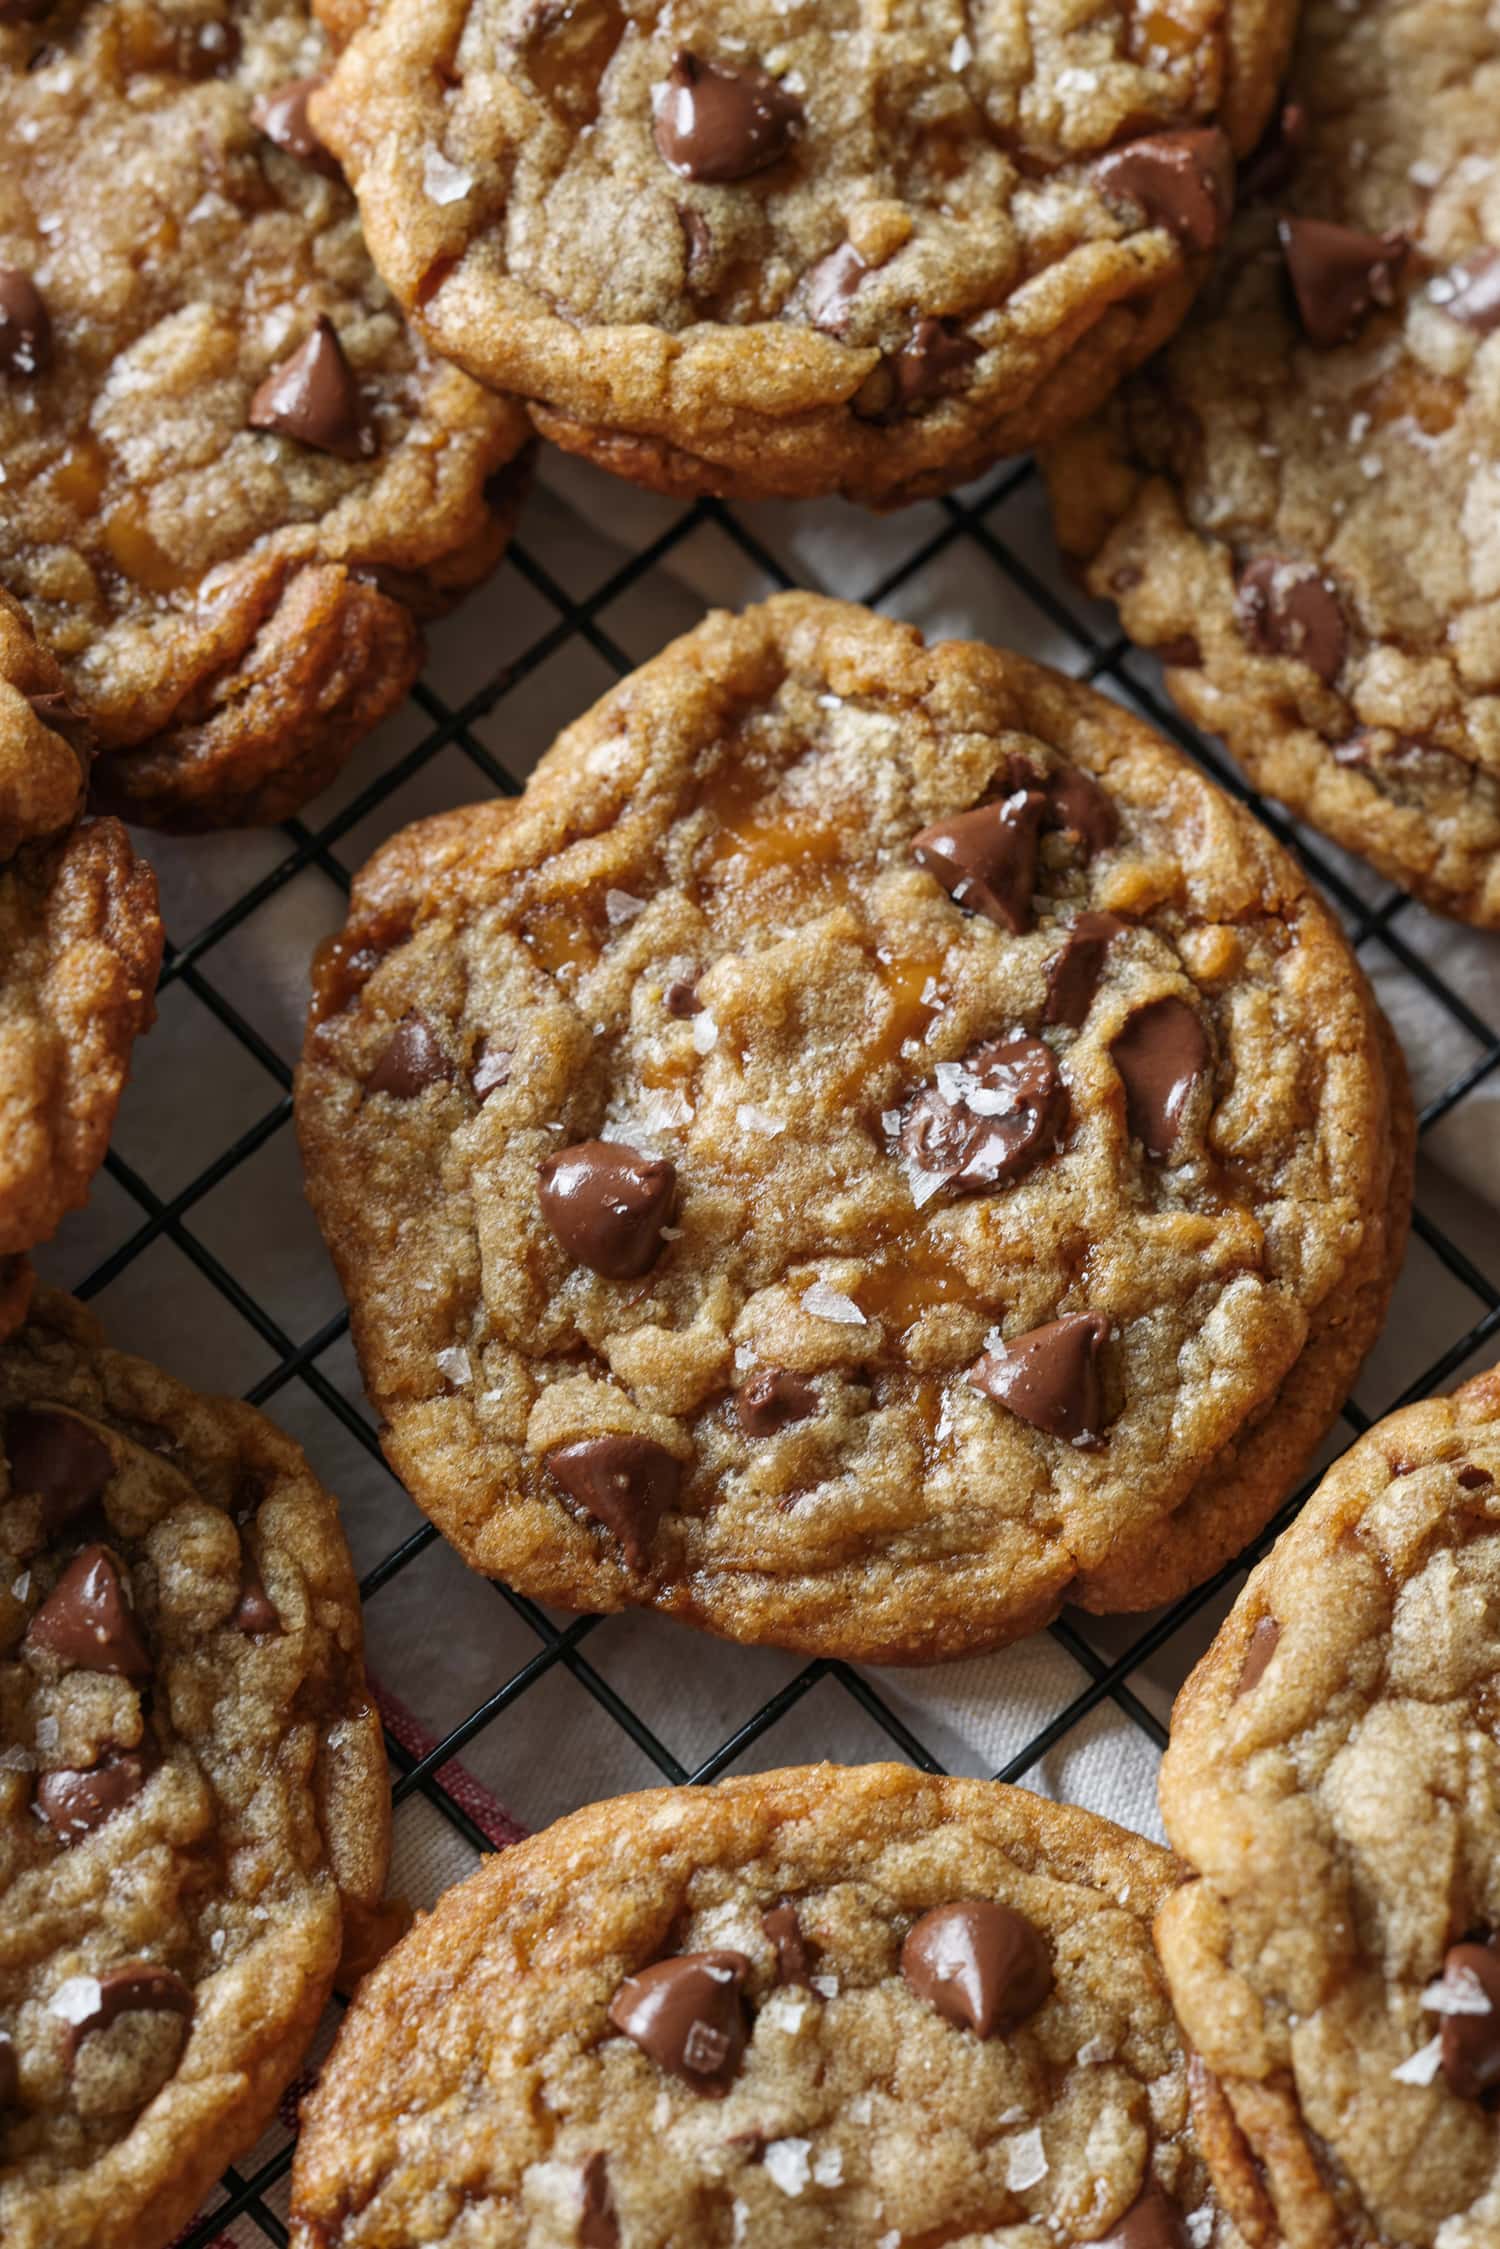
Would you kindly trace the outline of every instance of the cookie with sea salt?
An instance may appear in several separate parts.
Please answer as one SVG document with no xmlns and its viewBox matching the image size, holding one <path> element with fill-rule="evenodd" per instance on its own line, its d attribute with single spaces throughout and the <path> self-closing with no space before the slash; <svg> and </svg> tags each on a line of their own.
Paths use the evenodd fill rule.
<svg viewBox="0 0 1500 2249">
<path fill-rule="evenodd" d="M 991 1783 L 936 1779 L 893 1764 L 846 1770 L 825 1765 L 598 1803 L 494 1857 L 442 1901 L 364 1985 L 305 2113 L 291 2192 L 293 2249 L 676 2249 L 688 2243 L 877 2249 L 941 2242 L 955 2249 L 1231 2249 L 1239 2238 L 1212 2202 L 1190 2119 L 1186 2061 L 1150 1942 L 1150 1916 L 1182 1875 L 1170 1854 L 1089 1814 Z"/>
<path fill-rule="evenodd" d="M 436 611 L 498 558 L 514 507 L 525 417 L 439 361 L 410 334 L 367 257 L 353 199 L 307 119 L 308 92 L 327 66 L 323 40 L 303 0 L 24 0 L 0 8 L 0 558 L 0 582 L 21 601 L 98 740 L 95 799 L 133 819 L 180 829 L 286 817 L 333 777 L 355 743 L 401 698 L 420 664 L 419 616 Z"/>
<path fill-rule="evenodd" d="M 1087 411 L 1178 324 L 1228 222 L 1235 169 L 1267 118 L 1291 33 L 1291 0 L 1190 0 L 1083 10 L 1044 0 L 1027 10 L 973 9 L 952 0 L 871 11 L 848 0 L 738 0 L 734 6 L 662 8 L 645 0 L 393 0 L 378 10 L 335 1 L 338 30 L 367 17 L 310 113 L 355 185 L 376 266 L 432 346 L 496 388 L 522 397 L 542 434 L 635 480 L 673 491 L 802 496 L 837 491 L 885 505 L 948 487 Z"/>
<path fill-rule="evenodd" d="M 1290 859 L 1183 758 L 1113 702 L 1018 657 L 966 642 L 926 647 L 915 630 L 812 595 L 784 595 L 740 617 L 716 615 L 621 684 L 549 751 L 521 800 L 442 815 L 387 844 L 356 882 L 347 929 L 321 954 L 296 1098 L 310 1194 L 349 1297 L 360 1362 L 396 1472 L 469 1561 L 550 1602 L 606 1608 L 642 1603 L 736 1637 L 886 1661 L 993 1646 L 1045 1622 L 1067 1598 L 1103 1608 L 1152 1605 L 1205 1576 L 1265 1522 L 1334 1413 L 1379 1322 L 1404 1238 L 1413 1129 L 1402 1070 L 1347 943 Z"/>
<path fill-rule="evenodd" d="M 1500 103 L 1500 23 L 1486 0 L 1309 0 L 1281 125 L 1242 182 L 1241 209 L 1217 276 L 1174 343 L 1091 423 L 1058 444 L 1045 462 L 1061 540 L 1097 594 L 1116 601 L 1130 637 L 1161 655 L 1173 695 L 1194 722 L 1223 737 L 1254 783 L 1440 911 L 1500 927 L 1500 210 L 1493 121 Z"/>
<path fill-rule="evenodd" d="M 1169 1835 L 1198 1878 L 1167 1901 L 1157 1928 L 1182 2028 L 1199 2054 L 1203 2144 L 1230 2209 L 1270 2194 L 1276 2239 L 1291 2249 L 1485 2249 L 1500 2236 L 1500 1812 L 1500 1373 L 1489 1372 L 1453 1395 L 1392 1414 L 1350 1448 L 1247 1584 L 1229 1619 L 1178 1698 L 1160 1790 Z"/>
<path fill-rule="evenodd" d="M 26 1324 L 0 1350 L 0 2237 L 9 2249 L 165 2249 L 228 2163 L 259 2137 L 312 2035 L 341 1958 L 358 1959 L 374 1944 L 387 1857 L 389 1794 L 380 1728 L 364 1682 L 357 1588 L 335 1509 L 297 1447 L 245 1404 L 196 1397 L 154 1367 L 109 1349 L 81 1306 L 44 1291 Z"/>
</svg>

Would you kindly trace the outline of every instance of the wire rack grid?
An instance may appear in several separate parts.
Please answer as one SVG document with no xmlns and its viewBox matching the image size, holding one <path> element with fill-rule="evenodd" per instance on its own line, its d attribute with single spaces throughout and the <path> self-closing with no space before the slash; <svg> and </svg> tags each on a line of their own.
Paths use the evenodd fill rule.
<svg viewBox="0 0 1500 2249">
<path fill-rule="evenodd" d="M 1388 1000 L 1396 994 L 1427 1146 L 1439 1148 L 1467 1107 L 1500 1093 L 1500 945 L 1455 933 L 1248 790 L 1221 753 L 1184 726 L 1161 695 L 1157 673 L 1058 572 L 1034 468 L 1023 462 L 956 496 L 881 520 L 843 510 L 648 503 L 585 471 L 549 469 L 497 577 L 433 635 L 429 669 L 401 713 L 358 752 L 339 787 L 277 833 L 146 846 L 161 871 L 169 934 L 158 1030 L 141 1050 L 104 1179 L 43 1262 L 48 1275 L 96 1302 L 112 1338 L 207 1388 L 240 1392 L 292 1430 L 341 1501 L 361 1575 L 373 1675 L 384 1683 L 398 1836 L 415 1820 L 419 1889 L 436 1827 L 466 1862 L 583 1799 L 657 1781 L 688 1785 L 821 1753 L 992 1773 L 1152 1822 L 1148 1796 L 1172 1695 L 1253 1560 L 1306 1497 L 1297 1493 L 1251 1552 L 1166 1613 L 1120 1621 L 1064 1616 L 1045 1635 L 1045 1658 L 1017 1650 L 960 1671 L 960 1693 L 939 1673 L 897 1674 L 719 1646 L 648 1618 L 562 1617 L 466 1573 L 389 1477 L 348 1346 L 347 1319 L 302 1201 L 291 1123 L 291 1079 L 311 944 L 339 921 L 352 874 L 375 843 L 417 815 L 518 786 L 554 731 L 717 597 L 739 601 L 798 582 L 1039 654 L 1145 714 L 1304 857 Z M 1423 1163 L 1411 1255 L 1390 1323 L 1319 1466 L 1380 1414 L 1492 1358 L 1500 1313 L 1500 1217 L 1437 1164 Z M 282 2122 L 182 2239 L 181 2249 L 288 2240 L 284 2217 L 296 2112 L 284 2103 Z M 475 1813 L 471 1761 L 517 1814 L 513 1827 Z"/>
</svg>

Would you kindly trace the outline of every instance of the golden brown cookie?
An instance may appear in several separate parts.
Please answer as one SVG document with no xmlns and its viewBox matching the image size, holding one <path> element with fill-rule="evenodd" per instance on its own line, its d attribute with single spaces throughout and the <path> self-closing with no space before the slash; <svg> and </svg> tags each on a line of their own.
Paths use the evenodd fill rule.
<svg viewBox="0 0 1500 2249">
<path fill-rule="evenodd" d="M 89 1315 L 64 1296 L 42 1292 L 28 1324 L 0 1350 L 0 1736 L 0 2237 L 9 2249 L 164 2249 L 227 2162 L 259 2136 L 315 2028 L 344 1946 L 357 1952 L 382 1893 L 390 1801 L 380 1728 L 364 1684 L 357 1588 L 334 1506 L 297 1447 L 245 1404 L 196 1397 L 156 1368 L 108 1349 Z"/>
<path fill-rule="evenodd" d="M 1161 655 L 1175 699 L 1197 724 L 1222 736 L 1255 783 L 1437 909 L 1492 928 L 1500 923 L 1500 220 L 1494 183 L 1494 118 L 1500 102 L 1500 23 L 1486 0 L 1309 0 L 1283 124 L 1242 182 L 1241 211 L 1216 279 L 1174 344 L 1093 422 L 1058 444 L 1045 463 L 1062 543 L 1137 642 Z"/>
<path fill-rule="evenodd" d="M 874 2249 L 943 2242 L 957 2249 L 1224 2249 L 1237 2238 L 1212 2203 L 1190 2123 L 1185 2060 L 1149 1940 L 1150 1915 L 1182 1875 L 1170 1854 L 1092 1815 L 988 1782 L 935 1779 L 892 1764 L 846 1770 L 824 1765 L 597 1803 L 497 1855 L 447 1896 L 363 1987 L 305 2115 L 293 2178 L 292 2243 L 303 2249 L 672 2249 L 688 2243 Z"/>
<path fill-rule="evenodd" d="M 355 185 L 376 265 L 433 346 L 527 406 L 542 434 L 632 479 L 672 491 L 803 496 L 837 491 L 886 506 L 955 484 L 1086 412 L 1178 324 L 1229 219 L 1235 155 L 1248 152 L 1267 117 L 1291 32 L 1291 0 L 1182 0 L 1182 5 L 973 11 L 953 0 L 912 0 L 881 10 L 828 0 L 663 9 L 645 0 L 390 0 L 354 38 L 312 114 Z M 333 9 L 342 35 L 360 10 Z"/>
<path fill-rule="evenodd" d="M 0 16 L 0 141 L 9 153 L 0 184 L 0 581 L 22 601 L 99 738 L 98 801 L 133 818 L 181 829 L 285 817 L 332 778 L 356 741 L 404 694 L 420 663 L 419 615 L 436 611 L 498 558 L 509 526 L 526 421 L 414 341 L 369 264 L 352 198 L 306 122 L 307 83 L 325 68 L 324 44 L 301 0 L 41 0 Z"/>
<path fill-rule="evenodd" d="M 1250 1580 L 1215 1642 L 1178 1697 L 1160 1789 L 1169 1834 L 1199 1876 L 1163 1908 L 1158 1937 L 1180 2019 L 1204 2061 L 1205 2146 L 1231 2210 L 1266 2189 L 1286 2249 L 1488 2249 L 1500 2235 L 1500 2161 L 1493 2104 L 1500 2068 L 1500 1751 L 1495 1738 L 1500 1648 L 1500 1373 L 1488 1373 L 1455 1394 L 1392 1414 L 1347 1452 Z"/>
<path fill-rule="evenodd" d="M 616 688 L 549 751 L 521 800 L 448 814 L 394 839 L 357 881 L 348 928 L 322 955 L 296 1099 L 310 1193 L 349 1298 L 363 1371 L 396 1472 L 469 1561 L 548 1601 L 609 1609 L 643 1603 L 736 1637 L 877 1660 L 922 1660 L 1010 1640 L 1074 1600 L 1106 1608 L 1151 1606 L 1206 1576 L 1264 1524 L 1331 1419 L 1379 1323 L 1405 1236 L 1413 1128 L 1403 1072 L 1347 943 L 1289 858 L 1185 760 L 1111 701 L 1017 657 L 965 642 L 926 647 L 914 630 L 812 595 L 784 595 L 738 618 L 718 614 Z"/>
<path fill-rule="evenodd" d="M 79 823 L 91 742 L 52 659 L 38 646 L 19 608 L 0 593 L 0 1335 L 24 1312 L 22 1253 L 51 1235 L 65 1213 L 82 1202 L 104 1154 L 136 1037 L 150 1026 L 163 940 L 154 875 L 134 854 L 124 828 L 112 818 Z"/>
</svg>

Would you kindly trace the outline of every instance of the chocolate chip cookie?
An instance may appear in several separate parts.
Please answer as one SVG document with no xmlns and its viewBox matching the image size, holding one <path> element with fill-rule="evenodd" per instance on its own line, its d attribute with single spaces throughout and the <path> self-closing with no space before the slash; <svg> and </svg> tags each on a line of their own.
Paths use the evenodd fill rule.
<svg viewBox="0 0 1500 2249">
<path fill-rule="evenodd" d="M 836 491 L 885 505 L 949 487 L 1087 411 L 1179 323 L 1231 212 L 1235 155 L 1248 152 L 1267 116 L 1290 35 L 1292 0 L 1126 0 L 1102 9 L 973 10 L 957 0 L 911 0 L 877 11 L 843 0 L 753 0 L 712 8 L 616 0 L 391 0 L 353 41 L 310 112 L 357 189 L 375 264 L 430 342 L 487 383 L 523 398 L 542 433 L 628 477 L 670 491 L 803 496 Z"/>
<path fill-rule="evenodd" d="M 990 1783 L 933 1779 L 894 1764 L 844 1770 L 825 1765 L 598 1803 L 496 1856 L 453 1891 L 365 1984 L 307 2109 L 293 2177 L 294 2249 L 660 2248 L 684 2243 L 893 2249 L 893 2245 L 1219 2249 L 1235 2238 L 1212 2203 L 1190 2123 L 1185 2061 L 1149 1939 L 1150 1915 L 1182 1875 L 1171 1855 L 1091 1815 Z"/>
<path fill-rule="evenodd" d="M 363 1945 L 382 1891 L 390 1805 L 379 1724 L 365 1691 L 356 1585 L 334 1507 L 295 1446 L 245 1404 L 196 1397 L 153 1367 L 110 1350 L 79 1305 L 48 1291 L 0 1356 L 0 2138 L 0 2235 L 9 2249 L 163 2249 L 228 2161 L 258 2137 L 313 2032 L 344 1947 Z"/>
<path fill-rule="evenodd" d="M 64 1213 L 81 1203 L 105 1151 L 136 1036 L 149 1026 L 163 941 L 154 876 L 134 855 L 124 828 L 112 818 L 80 822 L 91 743 L 56 664 L 37 644 L 19 608 L 0 593 L 0 1335 L 25 1311 L 24 1252 L 52 1234 Z"/>
<path fill-rule="evenodd" d="M 0 10 L 0 452 L 0 581 L 22 601 L 99 740 L 95 795 L 106 807 L 158 825 L 189 828 L 286 816 L 332 777 L 355 742 L 401 697 L 420 663 L 417 618 L 489 568 L 505 539 L 525 418 L 431 356 L 408 332 L 367 259 L 352 198 L 307 121 L 308 88 L 325 66 L 322 39 L 299 0 L 31 0 Z"/>
<path fill-rule="evenodd" d="M 1241 210 L 1217 278 L 1175 343 L 1094 422 L 1059 443 L 1046 463 L 1061 539 L 1096 593 L 1115 600 L 1132 639 L 1160 653 L 1174 697 L 1195 722 L 1223 736 L 1254 782 L 1440 911 L 1500 927 L 1500 213 L 1494 191 L 1494 117 L 1500 101 L 1500 25 L 1485 0 L 1377 0 L 1356 8 L 1309 0 L 1283 119 L 1242 183 Z"/>
<path fill-rule="evenodd" d="M 1223 2197 L 1234 2210 L 1264 2186 L 1289 2249 L 1483 2249 L 1500 2233 L 1500 2159 L 1494 2111 L 1500 2076 L 1500 1851 L 1497 1847 L 1496 1714 L 1500 1662 L 1500 1373 L 1491 1372 L 1449 1398 L 1406 1409 L 1377 1425 L 1344 1456 L 1248 1584 L 1220 1635 L 1179 1696 L 1160 1788 L 1169 1833 L 1199 1876 L 1163 1908 L 1158 1937 L 1180 2019 L 1202 2058 L 1203 2137 Z"/>
<path fill-rule="evenodd" d="M 927 648 L 914 630 L 817 596 L 784 595 L 738 618 L 717 615 L 620 685 L 552 747 L 522 799 L 444 815 L 393 840 L 357 881 L 347 929 L 321 955 L 296 1100 L 311 1196 L 349 1297 L 362 1368 L 396 1472 L 470 1562 L 552 1602 L 607 1608 L 644 1603 L 736 1637 L 879 1660 L 924 1659 L 995 1644 L 1042 1624 L 1066 1598 L 1105 1608 L 1151 1605 L 1204 1576 L 1266 1520 L 1344 1395 L 1380 1318 L 1405 1233 L 1412 1125 L 1401 1068 L 1348 946 L 1287 855 L 1168 746 L 1112 702 L 1017 657 L 963 642 Z"/>
</svg>

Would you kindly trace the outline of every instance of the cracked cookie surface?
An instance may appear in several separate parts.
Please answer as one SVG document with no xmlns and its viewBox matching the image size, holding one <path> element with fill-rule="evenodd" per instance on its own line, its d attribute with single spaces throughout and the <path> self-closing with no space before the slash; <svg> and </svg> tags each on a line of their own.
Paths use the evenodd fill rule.
<svg viewBox="0 0 1500 2249">
<path fill-rule="evenodd" d="M 1290 127 L 1252 173 L 1221 268 L 1175 341 L 1099 417 L 1059 443 L 1044 462 L 1061 540 L 1137 642 L 1160 653 L 1174 697 L 1197 724 L 1223 736 L 1254 782 L 1440 911 L 1500 927 L 1500 185 L 1492 122 L 1500 95 L 1500 27 L 1483 0 L 1380 0 L 1351 12 L 1331 0 L 1310 0 L 1289 83 Z"/>
<path fill-rule="evenodd" d="M 836 491 L 885 505 L 948 487 L 1086 412 L 1182 318 L 1231 206 L 1234 155 L 1249 151 L 1269 110 L 1291 30 L 1286 0 L 1189 0 L 1078 11 L 1043 0 L 1009 11 L 925 0 L 878 8 L 846 0 L 706 9 L 677 0 L 395 0 L 369 15 L 312 112 L 355 184 L 376 265 L 433 344 L 485 381 L 525 399 L 542 434 L 631 478 L 669 490 L 801 496 Z"/>
<path fill-rule="evenodd" d="M 0 1334 L 25 1305 L 12 1262 L 52 1233 L 65 1213 L 82 1202 L 105 1151 L 136 1037 L 150 1026 L 162 944 L 155 879 L 134 854 L 124 828 L 112 818 L 79 822 L 91 745 L 55 664 L 36 642 L 19 608 L 0 593 Z"/>
<path fill-rule="evenodd" d="M 340 1962 L 374 1937 L 387 1856 L 389 1796 L 380 1728 L 364 1682 L 357 1590 L 334 1505 L 295 1445 L 245 1404 L 197 1397 L 150 1365 L 110 1350 L 81 1306 L 43 1291 L 28 1322 L 0 1351 L 0 1733 L 0 2231 L 9 2249 L 159 2249 L 189 2217 L 225 2164 L 258 2137 L 310 2038 Z"/>
<path fill-rule="evenodd" d="M 294 88 L 327 67 L 322 38 L 305 7 L 263 0 L 58 0 L 10 11 L 0 27 L 0 136 L 10 153 L 0 185 L 0 455 L 5 465 L 0 580 L 24 605 L 99 739 L 95 794 L 109 808 L 161 826 L 194 827 L 285 817 L 332 778 L 354 744 L 401 697 L 421 660 L 416 615 L 437 609 L 496 560 L 507 532 L 516 478 L 503 475 L 528 433 L 522 415 L 431 356 L 409 333 L 366 256 L 353 199 L 308 128 Z M 321 332 L 322 361 L 292 365 Z"/>
<path fill-rule="evenodd" d="M 1157 1931 L 1178 2014 L 1228 2110 L 1204 2141 L 1229 2208 L 1264 2186 L 1289 2249 L 1485 2249 L 1500 2229 L 1500 2167 L 1492 2093 L 1500 2077 L 1500 1875 L 1496 1701 L 1500 1669 L 1500 1373 L 1490 1372 L 1456 1393 L 1391 1415 L 1351 1447 L 1257 1571 L 1177 1701 L 1160 1791 L 1168 1832 L 1199 1877 L 1165 1906 Z"/>
<path fill-rule="evenodd" d="M 1104 698 L 1016 657 L 964 642 L 926 648 L 914 630 L 814 596 L 785 595 L 739 618 L 717 615 L 623 683 L 558 740 L 521 799 L 443 815 L 393 839 L 358 878 L 347 929 L 321 954 L 296 1100 L 310 1194 L 351 1303 L 355 1343 L 389 1457 L 411 1492 L 472 1564 L 567 1606 L 650 1605 L 736 1637 L 897 1661 L 992 1645 L 1042 1624 L 1067 1597 L 1101 1607 L 1149 1606 L 1208 1574 L 1264 1522 L 1342 1398 L 1381 1315 L 1405 1234 L 1412 1128 L 1404 1078 L 1360 972 L 1329 915 L 1280 848 L 1156 736 Z"/>
<path fill-rule="evenodd" d="M 1102 1820 L 1014 1789 L 878 1765 L 852 1770 L 820 1766 L 602 1802 L 501 1853 L 448 1895 L 365 1985 L 306 2112 L 292 2188 L 295 2249 L 532 2249 L 752 2242 L 774 2249 L 936 2242 L 1032 2249 L 1096 2242 L 1106 2249 L 1226 2249 L 1236 2238 L 1212 2204 L 1189 2120 L 1186 2066 L 1149 1938 L 1150 1915 L 1182 1875 L 1170 1854 Z"/>
</svg>

